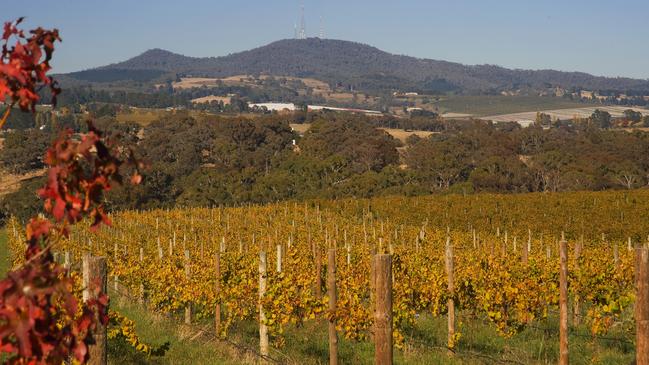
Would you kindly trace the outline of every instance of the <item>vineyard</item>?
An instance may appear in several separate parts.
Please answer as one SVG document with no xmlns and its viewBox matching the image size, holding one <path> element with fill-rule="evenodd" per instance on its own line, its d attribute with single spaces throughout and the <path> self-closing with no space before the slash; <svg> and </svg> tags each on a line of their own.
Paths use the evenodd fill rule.
<svg viewBox="0 0 649 365">
<path fill-rule="evenodd" d="M 401 197 L 277 203 L 270 205 L 117 212 L 111 215 L 112 227 L 93 232 L 78 224 L 68 239 L 60 238 L 55 248 L 59 260 L 74 269 L 86 253 L 107 258 L 109 287 L 113 293 L 132 298 L 150 311 L 169 317 L 182 318 L 186 324 L 211 322 L 218 338 L 226 340 L 239 322 L 258 322 L 261 335 L 260 358 L 271 362 L 278 359 L 274 353 L 286 347 L 286 332 L 322 321 L 330 324 L 330 339 L 338 336 L 350 342 L 374 340 L 378 337 L 375 311 L 382 305 L 377 293 L 375 256 L 391 255 L 391 334 L 395 353 L 409 351 L 418 341 L 411 335 L 423 318 L 448 319 L 448 339 L 437 351 L 451 357 L 462 354 L 464 337 L 470 336 L 463 324 L 476 320 L 489 324 L 503 339 L 514 340 L 524 331 L 557 319 L 560 306 L 560 241 L 567 242 L 567 289 L 571 327 L 587 328 L 593 341 L 615 332 L 621 341 L 635 342 L 633 308 L 635 301 L 635 247 L 644 246 L 649 232 L 649 191 L 589 193 Z M 10 247 L 15 254 L 23 249 L 24 233 L 14 219 L 7 226 Z M 153 351 L 132 333 L 131 341 L 141 352 Z M 110 318 L 128 327 L 130 320 L 113 311 Z M 264 336 L 267 331 L 269 344 L 264 350 Z M 22 257 L 14 255 L 14 265 L 20 263 Z M 632 347 L 626 359 L 634 357 Z"/>
</svg>

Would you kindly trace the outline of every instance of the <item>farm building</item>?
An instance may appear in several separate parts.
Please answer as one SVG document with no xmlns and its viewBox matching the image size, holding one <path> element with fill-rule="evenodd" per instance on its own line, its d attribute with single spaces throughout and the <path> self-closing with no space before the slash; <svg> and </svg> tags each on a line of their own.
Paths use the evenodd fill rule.
<svg viewBox="0 0 649 365">
<path fill-rule="evenodd" d="M 258 108 L 265 108 L 270 111 L 285 111 L 283 110 L 293 111 L 297 110 L 297 107 L 292 103 L 250 103 L 249 106 L 251 108 L 257 107 Z"/>
</svg>

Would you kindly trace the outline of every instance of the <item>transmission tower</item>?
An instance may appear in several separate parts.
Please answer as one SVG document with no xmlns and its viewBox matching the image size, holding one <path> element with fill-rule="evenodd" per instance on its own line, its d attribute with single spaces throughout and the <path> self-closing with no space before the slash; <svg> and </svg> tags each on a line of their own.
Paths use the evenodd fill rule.
<svg viewBox="0 0 649 365">
<path fill-rule="evenodd" d="M 306 39 L 305 21 L 304 10 L 304 3 L 302 0 L 301 5 L 301 14 L 300 29 L 298 35 L 298 39 Z"/>
<path fill-rule="evenodd" d="M 320 24 L 319 37 L 320 39 L 324 39 L 325 37 L 324 25 L 323 18 L 324 17 L 320 16 Z"/>
</svg>

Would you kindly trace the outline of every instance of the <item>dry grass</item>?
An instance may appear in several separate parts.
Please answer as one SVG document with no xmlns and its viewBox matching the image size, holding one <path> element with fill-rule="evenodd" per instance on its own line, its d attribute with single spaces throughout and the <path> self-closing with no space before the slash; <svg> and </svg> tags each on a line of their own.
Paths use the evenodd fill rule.
<svg viewBox="0 0 649 365">
<path fill-rule="evenodd" d="M 311 123 L 297 124 L 292 123 L 291 122 L 290 127 L 299 134 L 302 135 L 311 127 Z"/>
<path fill-rule="evenodd" d="M 186 89 L 195 87 L 210 86 L 215 86 L 218 79 L 214 78 L 181 78 L 181 81 L 172 83 L 173 89 Z"/>
<path fill-rule="evenodd" d="M 469 118 L 473 116 L 473 114 L 448 112 L 441 115 L 444 118 L 450 118 L 448 119 L 455 118 L 460 119 Z"/>
<path fill-rule="evenodd" d="M 18 190 L 22 182 L 32 179 L 36 177 L 44 176 L 46 172 L 46 169 L 40 169 L 24 174 L 12 174 L 5 171 L 0 171 L 0 197 L 14 192 Z"/>
<path fill-rule="evenodd" d="M 322 90 L 326 91 L 330 90 L 330 88 L 328 84 L 322 81 L 314 79 L 308 78 L 301 78 L 300 80 L 307 86 L 317 90 Z"/>
<path fill-rule="evenodd" d="M 324 96 L 329 100 L 344 102 L 348 102 L 353 100 L 354 98 L 354 94 L 345 92 L 333 92 L 328 95 Z M 364 94 L 357 94 L 357 100 L 364 100 Z"/>
<path fill-rule="evenodd" d="M 385 131 L 393 137 L 405 143 L 406 139 L 412 135 L 416 135 L 421 138 L 425 138 L 429 136 L 438 132 L 425 131 L 421 130 L 417 130 L 407 131 L 403 129 L 382 128 L 378 128 Z"/>
<path fill-rule="evenodd" d="M 634 132 L 638 131 L 645 132 L 649 132 L 649 128 L 647 127 L 635 127 L 631 128 L 623 128 L 624 131 L 629 132 Z"/>
<path fill-rule="evenodd" d="M 121 112 L 116 115 L 117 122 L 134 122 L 143 126 L 147 126 L 153 122 L 158 120 L 165 116 L 176 115 L 184 115 L 199 119 L 214 115 L 204 111 L 183 109 L 179 110 L 171 110 L 151 108 L 131 108 L 131 111 Z"/>
<path fill-rule="evenodd" d="M 302 78 L 286 76 L 281 76 L 261 75 L 256 78 L 250 75 L 234 75 L 223 78 L 202 78 L 198 77 L 184 78 L 177 82 L 173 82 L 173 88 L 178 90 L 183 89 L 206 87 L 214 87 L 218 85 L 231 86 L 239 86 L 257 88 L 263 87 L 258 82 L 272 78 L 279 80 L 286 80 L 286 84 L 281 84 L 286 87 L 289 82 L 300 81 L 306 86 L 295 90 L 298 94 L 303 96 L 307 94 L 307 89 L 311 89 L 313 95 L 321 96 L 328 101 L 343 103 L 351 103 L 355 101 L 354 94 L 349 92 L 339 92 L 332 90 L 326 82 L 311 78 Z M 356 93 L 356 101 L 373 103 L 378 98 L 361 93 Z M 214 96 L 207 96 L 207 97 L 195 99 L 191 102 L 198 103 L 208 102 L 212 100 L 221 100 Z"/>
<path fill-rule="evenodd" d="M 118 113 L 116 117 L 117 121 L 122 122 L 134 122 L 145 126 L 159 119 L 164 115 L 165 111 L 160 109 L 149 109 L 139 108 L 137 109 L 133 109 L 129 112 L 122 112 Z"/>
<path fill-rule="evenodd" d="M 209 86 L 213 86 L 217 85 L 219 81 L 224 85 L 231 86 L 259 86 L 255 83 L 260 80 L 265 80 L 272 77 L 278 80 L 280 79 L 284 79 L 288 81 L 301 81 L 308 87 L 314 89 L 314 92 L 321 93 L 326 93 L 331 91 L 328 84 L 322 81 L 310 78 L 301 78 L 286 76 L 278 76 L 262 75 L 257 78 L 250 75 L 234 75 L 223 78 L 198 78 L 200 77 L 183 78 L 178 82 L 173 82 L 173 87 L 176 89 L 183 89 L 195 87 Z"/>
<path fill-rule="evenodd" d="M 192 103 L 198 104 L 202 103 L 219 102 L 223 102 L 224 105 L 227 105 L 231 103 L 231 97 L 227 96 L 220 96 L 210 95 L 208 96 L 202 97 L 194 99 L 191 100 Z"/>
<path fill-rule="evenodd" d="M 563 120 L 571 119 L 575 117 L 582 118 L 586 118 L 591 116 L 593 112 L 597 109 L 610 113 L 612 117 L 622 117 L 624 114 L 624 110 L 632 109 L 645 115 L 649 115 L 649 109 L 624 106 L 589 106 L 587 107 L 546 110 L 540 110 L 540 112 L 550 115 L 553 119 L 557 118 Z M 526 112 L 506 114 L 486 116 L 481 119 L 503 122 L 525 120 L 535 120 L 537 111 L 529 111 Z"/>
<path fill-rule="evenodd" d="M 386 132 L 393 137 L 405 143 L 406 139 L 412 135 L 416 135 L 422 138 L 425 138 L 429 136 L 438 132 L 425 131 L 421 130 L 417 130 L 407 131 L 403 129 L 383 128 L 377 128 Z M 308 122 L 303 124 L 290 124 L 290 127 L 299 134 L 302 135 L 312 126 Z"/>
</svg>

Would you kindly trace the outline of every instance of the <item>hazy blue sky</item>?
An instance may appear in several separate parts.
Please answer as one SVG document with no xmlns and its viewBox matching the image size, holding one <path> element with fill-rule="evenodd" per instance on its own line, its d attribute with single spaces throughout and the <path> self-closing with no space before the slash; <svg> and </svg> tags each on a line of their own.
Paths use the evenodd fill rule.
<svg viewBox="0 0 649 365">
<path fill-rule="evenodd" d="M 473 64 L 489 63 L 515 68 L 537 69 L 548 68 L 570 71 L 583 71 L 599 75 L 649 78 L 649 0 L 529 0 L 458 0 L 448 1 L 426 0 L 305 0 L 307 36 L 318 36 L 320 15 L 324 18 L 325 37 L 357 41 L 394 53 Z M 55 72 L 73 71 L 124 60 L 151 48 L 161 48 L 191 56 L 218 56 L 249 49 L 280 39 L 293 37 L 293 26 L 299 19 L 299 0 L 266 0 L 230 1 L 212 0 L 155 1 L 143 0 L 37 0 L 27 1 L 1 0 L 3 21 L 24 15 L 28 17 L 27 26 L 59 27 L 64 41 L 56 53 Z"/>
</svg>

